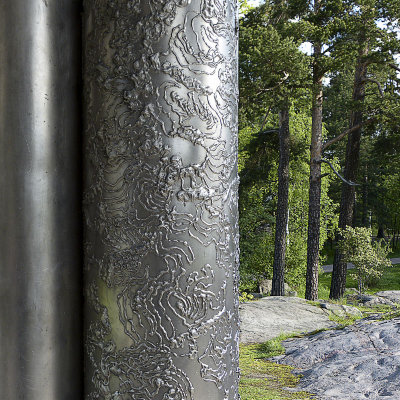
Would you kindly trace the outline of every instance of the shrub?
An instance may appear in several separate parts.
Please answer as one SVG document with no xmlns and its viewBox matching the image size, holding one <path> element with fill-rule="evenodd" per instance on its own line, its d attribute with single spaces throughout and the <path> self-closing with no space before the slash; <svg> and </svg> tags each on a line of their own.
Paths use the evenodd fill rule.
<svg viewBox="0 0 400 400">
<path fill-rule="evenodd" d="M 239 302 L 243 303 L 246 302 L 250 301 L 254 299 L 254 296 L 251 294 L 245 292 L 241 292 L 243 293 L 240 293 L 239 298 Z"/>
<path fill-rule="evenodd" d="M 346 229 L 341 229 L 340 233 L 343 238 L 339 241 L 338 246 L 343 256 L 344 261 L 352 263 L 355 268 L 355 274 L 352 274 L 358 283 L 358 289 L 361 294 L 364 290 L 367 285 L 375 284 L 381 278 L 384 269 L 391 266 L 391 263 L 387 256 L 390 250 L 389 246 L 380 241 L 371 242 L 372 232 L 370 228 L 359 227 L 353 228 L 347 225 Z"/>
</svg>

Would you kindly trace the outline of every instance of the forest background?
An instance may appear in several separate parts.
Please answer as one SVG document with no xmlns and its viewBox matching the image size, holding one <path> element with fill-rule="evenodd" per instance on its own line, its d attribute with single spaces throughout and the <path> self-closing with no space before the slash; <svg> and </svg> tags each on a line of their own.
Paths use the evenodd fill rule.
<svg viewBox="0 0 400 400">
<path fill-rule="evenodd" d="M 348 226 L 372 228 L 372 239 L 383 238 L 395 255 L 400 246 L 400 109 L 399 96 L 400 72 L 399 61 L 400 43 L 399 26 L 400 8 L 397 0 L 265 0 L 256 5 L 240 0 L 240 46 L 239 67 L 240 89 L 239 138 L 240 210 L 241 291 L 255 292 L 261 279 L 273 279 L 272 295 L 284 294 L 284 281 L 304 294 L 307 299 L 314 300 L 318 297 L 318 275 L 321 265 L 329 260 L 334 263 L 330 298 L 337 299 L 343 296 L 346 283 L 346 261 L 337 245 L 341 237 L 339 228 L 344 229 Z"/>
</svg>

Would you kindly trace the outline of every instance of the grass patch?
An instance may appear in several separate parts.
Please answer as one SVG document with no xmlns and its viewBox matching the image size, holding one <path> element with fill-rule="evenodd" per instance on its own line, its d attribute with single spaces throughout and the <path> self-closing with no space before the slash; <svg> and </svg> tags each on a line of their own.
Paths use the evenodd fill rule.
<svg viewBox="0 0 400 400">
<path fill-rule="evenodd" d="M 383 320 L 389 320 L 395 318 L 399 318 L 400 316 L 400 308 L 395 309 L 397 310 L 391 310 L 383 314 L 381 318 Z"/>
<path fill-rule="evenodd" d="M 314 399 L 314 395 L 301 391 L 294 391 L 287 388 L 294 388 L 298 383 L 301 378 L 292 374 L 293 367 L 277 364 L 266 359 L 266 358 L 285 353 L 280 341 L 297 335 L 280 335 L 280 336 L 262 344 L 240 345 L 240 360 L 241 378 L 239 388 L 240 395 L 242 400 L 273 400 L 280 399 L 284 400 L 307 399 Z"/>
<path fill-rule="evenodd" d="M 259 353 L 255 353 L 257 358 L 267 358 L 276 356 L 284 354 L 285 350 L 282 344 L 282 340 L 283 341 L 290 338 L 305 336 L 301 334 L 294 333 L 286 334 L 282 333 L 278 336 L 261 344 L 259 344 L 256 350 Z"/>
<path fill-rule="evenodd" d="M 400 247 L 399 247 L 395 249 L 391 252 L 390 252 L 388 256 L 391 258 L 399 258 L 400 256 Z"/>
<path fill-rule="evenodd" d="M 318 294 L 318 298 L 321 299 L 327 299 L 329 298 L 330 288 L 330 283 L 331 279 L 329 277 L 329 282 L 327 285 L 328 279 L 324 279 L 322 283 L 320 282 L 319 281 Z M 302 287 L 296 287 L 296 290 L 298 294 L 298 297 L 303 298 L 305 298 L 305 286 L 300 286 Z M 320 280 L 321 278 L 321 273 L 320 275 Z"/>
<path fill-rule="evenodd" d="M 340 316 L 330 313 L 329 318 L 331 321 L 335 322 L 340 325 L 336 329 L 341 329 L 347 326 L 352 325 L 358 320 L 364 317 L 362 317 L 350 315 Z"/>
<path fill-rule="evenodd" d="M 357 308 L 362 312 L 363 312 L 364 317 L 368 317 L 367 316 L 372 314 L 377 316 L 377 319 L 382 320 L 389 320 L 391 319 L 400 317 L 400 308 L 398 305 L 394 310 L 391 306 L 385 305 L 377 305 L 373 307 L 366 307 L 361 305 L 357 305 Z"/>
<path fill-rule="evenodd" d="M 331 246 L 331 245 L 329 241 L 327 241 L 321 252 L 322 265 L 328 265 L 333 264 L 335 249 L 336 246 Z M 393 251 L 388 254 L 389 259 L 390 258 L 400 258 L 400 247 L 395 248 L 397 249 L 393 249 Z"/>
</svg>

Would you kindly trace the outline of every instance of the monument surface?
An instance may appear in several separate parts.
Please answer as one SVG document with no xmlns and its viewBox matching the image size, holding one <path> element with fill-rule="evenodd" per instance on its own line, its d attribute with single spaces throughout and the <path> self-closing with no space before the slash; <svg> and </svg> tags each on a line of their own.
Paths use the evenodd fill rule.
<svg viewBox="0 0 400 400">
<path fill-rule="evenodd" d="M 149 0 L 115 1 L 86 0 L 84 4 L 85 184 L 84 202 L 85 228 L 85 394 L 87 399 L 200 400 L 238 400 L 238 236 L 237 213 L 237 6 L 235 0 Z"/>
</svg>

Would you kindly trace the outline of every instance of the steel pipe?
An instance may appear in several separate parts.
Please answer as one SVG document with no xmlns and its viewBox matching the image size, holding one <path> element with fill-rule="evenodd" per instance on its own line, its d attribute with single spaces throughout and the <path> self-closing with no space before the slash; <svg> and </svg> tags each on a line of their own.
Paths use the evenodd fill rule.
<svg viewBox="0 0 400 400">
<path fill-rule="evenodd" d="M 80 79 L 81 35 L 80 2 L 76 0 L 0 0 L 0 398 L 7 400 L 25 399 L 34 400 L 76 400 L 83 397 L 82 389 L 81 278 L 81 258 L 80 185 Z"/>
<path fill-rule="evenodd" d="M 238 301 L 237 126 L 237 8 L 235 0 L 129 0 L 85 0 L 84 5 L 85 162 L 84 195 L 85 237 L 85 399 L 193 400 L 238 400 Z"/>
</svg>

